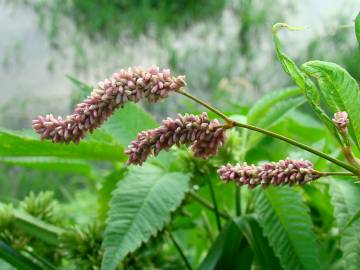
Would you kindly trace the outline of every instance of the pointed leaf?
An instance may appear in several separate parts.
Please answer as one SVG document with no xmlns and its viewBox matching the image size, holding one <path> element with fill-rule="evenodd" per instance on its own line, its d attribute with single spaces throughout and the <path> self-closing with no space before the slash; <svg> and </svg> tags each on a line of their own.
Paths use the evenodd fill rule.
<svg viewBox="0 0 360 270">
<path fill-rule="evenodd" d="M 309 75 L 317 80 L 319 88 L 326 103 L 330 109 L 332 114 L 339 111 L 345 111 L 348 113 L 350 121 L 350 132 L 355 142 L 359 147 L 360 143 L 360 95 L 359 86 L 354 78 L 343 68 L 333 63 L 318 61 L 309 61 L 301 66 L 301 69 Z"/>
<path fill-rule="evenodd" d="M 103 243 L 104 255 L 102 265 L 102 269 L 107 270 L 114 270 L 118 264 L 128 253 L 133 251 L 164 227 L 165 224 L 170 221 L 170 215 L 181 203 L 188 188 L 189 176 L 181 173 L 168 173 L 153 165 L 148 164 L 142 167 L 131 168 L 124 180 L 120 181 L 111 201 L 106 230 Z"/>
<path fill-rule="evenodd" d="M 65 172 L 69 172 L 77 174 L 91 176 L 91 166 L 86 162 L 82 160 L 71 159 L 52 157 L 0 157 L 0 162 L 17 166 L 29 168 L 34 169 L 54 171 Z"/>
<path fill-rule="evenodd" d="M 300 70 L 292 59 L 291 59 L 283 52 L 280 40 L 277 34 L 280 28 L 284 27 L 285 28 L 292 29 L 288 25 L 280 23 L 273 25 L 273 35 L 276 53 L 279 60 L 284 70 L 300 88 L 314 111 L 338 142 L 340 142 L 339 136 L 331 120 L 327 115 L 320 105 L 320 96 L 318 90 L 316 86 L 306 74 Z"/>
<path fill-rule="evenodd" d="M 42 157 L 53 157 L 70 158 L 92 160 L 124 161 L 127 159 L 122 146 L 118 144 L 112 144 L 93 142 L 82 141 L 78 145 L 72 144 L 67 145 L 65 144 L 56 144 L 46 141 L 41 141 L 37 139 L 33 139 L 26 136 L 21 136 L 9 131 L 0 131 L 0 157 L 27 157 L 31 156 Z"/>
<path fill-rule="evenodd" d="M 346 269 L 351 270 L 360 269 L 360 229 L 360 219 L 353 221 L 351 225 L 347 228 L 349 221 L 359 208 L 360 204 L 360 191 L 359 186 L 349 181 L 336 179 L 332 179 L 330 182 L 330 193 L 332 197 L 332 203 L 334 207 L 335 216 L 339 228 L 342 233 L 340 235 L 340 247 L 343 253 Z"/>
<path fill-rule="evenodd" d="M 278 258 L 283 268 L 292 270 L 299 269 L 320 269 L 317 246 L 315 240 L 315 235 L 312 230 L 311 219 L 299 193 L 288 187 L 268 187 L 266 190 L 260 189 L 255 190 L 255 210 L 259 217 L 260 225 L 262 226 L 264 233 Z"/>
</svg>

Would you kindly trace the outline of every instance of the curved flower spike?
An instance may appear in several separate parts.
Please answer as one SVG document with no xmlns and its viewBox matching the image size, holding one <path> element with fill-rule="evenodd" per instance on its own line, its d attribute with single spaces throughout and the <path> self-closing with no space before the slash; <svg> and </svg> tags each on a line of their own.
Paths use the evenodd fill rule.
<svg viewBox="0 0 360 270">
<path fill-rule="evenodd" d="M 116 109 L 123 106 L 127 102 L 137 102 L 144 97 L 150 102 L 154 102 L 167 97 L 170 92 L 175 91 L 186 85 L 184 76 L 172 77 L 169 69 L 163 69 L 161 72 L 158 67 L 153 66 L 146 71 L 140 67 L 130 68 L 126 71 L 122 69 L 118 73 L 114 73 L 111 78 L 98 83 L 97 88 L 81 103 L 76 105 L 75 112 L 64 119 L 60 117 L 56 118 L 52 115 L 40 116 L 32 122 L 33 128 L 41 137 L 41 139 L 48 139 L 54 142 L 63 142 L 68 143 L 72 141 L 78 143 L 80 139 L 84 138 L 88 131 L 92 132 L 111 116 Z"/>
<path fill-rule="evenodd" d="M 145 131 L 139 132 L 137 139 L 130 144 L 125 152 L 129 157 L 128 163 L 131 164 L 141 165 L 149 156 L 154 155 L 156 156 L 162 150 L 168 151 L 174 144 L 178 146 L 181 144 L 190 145 L 193 152 L 196 157 L 201 157 L 206 159 L 210 156 L 216 155 L 218 147 L 223 145 L 226 137 L 226 133 L 225 130 L 218 120 L 210 121 L 207 114 L 205 112 L 200 115 L 187 114 L 183 115 L 178 115 L 176 119 L 169 118 L 163 120 L 161 126 L 157 128 Z"/>
<path fill-rule="evenodd" d="M 273 162 L 267 162 L 260 166 L 250 165 L 246 163 L 240 165 L 239 163 L 234 166 L 230 165 L 230 164 L 222 166 L 218 171 L 221 179 L 225 182 L 233 181 L 239 185 L 247 185 L 252 188 L 259 185 L 266 187 L 269 185 L 285 185 L 304 184 L 321 177 L 322 176 L 313 170 L 313 166 L 311 162 L 306 160 L 295 160 L 287 159 L 285 160 L 281 160 L 277 163 Z"/>
</svg>

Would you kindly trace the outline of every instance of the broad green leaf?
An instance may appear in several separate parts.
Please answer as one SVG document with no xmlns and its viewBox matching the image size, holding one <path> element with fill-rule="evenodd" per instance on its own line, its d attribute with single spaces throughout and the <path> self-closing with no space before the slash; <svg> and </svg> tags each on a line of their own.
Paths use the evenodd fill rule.
<svg viewBox="0 0 360 270">
<path fill-rule="evenodd" d="M 269 92 L 269 93 L 265 95 L 252 106 L 247 115 L 247 122 L 251 124 L 256 124 L 264 118 L 266 117 L 270 109 L 277 104 L 288 99 L 301 95 L 301 89 L 296 87 L 292 87 L 284 89 Z"/>
<path fill-rule="evenodd" d="M 280 40 L 277 34 L 280 28 L 284 27 L 290 30 L 293 30 L 293 28 L 285 24 L 280 23 L 273 25 L 273 35 L 276 53 L 279 60 L 284 70 L 300 88 L 314 111 L 338 142 L 340 142 L 339 136 L 331 120 L 320 106 L 320 96 L 318 90 L 316 86 L 306 74 L 300 70 L 292 59 L 291 59 L 283 52 Z"/>
<path fill-rule="evenodd" d="M 345 225 L 344 227 L 344 231 L 345 230 L 349 227 L 356 221 L 360 218 L 360 209 L 359 209 L 355 212 L 354 216 L 353 214 L 352 216 Z"/>
<path fill-rule="evenodd" d="M 263 232 L 260 226 L 258 221 L 252 216 L 244 216 L 236 219 L 235 222 L 242 232 L 250 246 L 253 252 L 255 258 L 255 262 L 259 265 L 260 269 L 270 269 L 268 270 L 277 269 L 281 269 L 279 260 L 275 255 L 273 249 L 269 245 L 268 240 L 264 237 Z"/>
<path fill-rule="evenodd" d="M 123 144 L 121 145 L 127 146 L 132 140 L 136 139 L 138 133 L 141 131 L 154 128 L 158 126 L 158 125 L 154 118 L 147 112 L 137 105 L 132 103 L 128 103 L 122 108 L 116 111 L 114 115 L 106 122 L 104 124 L 101 130 L 105 130 L 105 131 L 113 136 L 117 142 Z"/>
<path fill-rule="evenodd" d="M 350 121 L 350 131 L 353 138 L 357 145 L 360 146 L 360 95 L 359 86 L 354 78 L 343 68 L 333 63 L 318 61 L 309 61 L 301 66 L 301 69 L 308 75 L 316 79 L 323 97 L 328 106 L 333 114 L 339 111 L 345 111 L 348 113 Z"/>
<path fill-rule="evenodd" d="M 198 270 L 230 269 L 251 269 L 253 254 L 252 256 L 251 250 L 248 250 L 248 246 L 244 237 L 241 230 L 235 222 L 231 221 L 224 227 L 209 250 L 207 256 L 203 260 L 197 269 Z M 248 256 L 241 256 L 243 252 Z"/>
<path fill-rule="evenodd" d="M 266 114 L 257 121 L 256 125 L 263 128 L 269 129 L 278 123 L 290 112 L 295 109 L 299 106 L 303 104 L 305 101 L 304 97 L 300 96 L 301 97 L 297 97 L 289 98 L 288 100 L 280 102 L 272 106 L 270 106 Z M 264 135 L 259 133 L 251 132 L 249 138 L 248 145 L 254 147 Z"/>
<path fill-rule="evenodd" d="M 343 253 L 343 257 L 345 264 L 347 270 L 351 270 L 360 269 L 360 229 L 360 219 L 353 221 L 351 225 L 347 227 L 349 221 L 359 208 L 360 204 L 360 191 L 359 186 L 348 180 L 331 179 L 329 182 L 330 184 L 330 192 L 336 220 L 341 233 L 340 236 L 340 247 Z"/>
<path fill-rule="evenodd" d="M 26 257 L 12 247 L 1 241 L 0 242 L 0 258 L 1 258 L 19 270 L 23 270 L 46 269 L 39 265 L 27 257 Z"/>
<path fill-rule="evenodd" d="M 355 20 L 355 34 L 358 41 L 360 47 L 360 12 L 359 12 Z"/>
<path fill-rule="evenodd" d="M 278 258 L 279 258 L 281 266 L 285 269 L 302 269 L 306 270 L 311 269 L 320 269 L 317 246 L 315 240 L 315 235 L 312 230 L 312 225 L 308 210 L 302 200 L 301 196 L 295 190 L 288 187 L 268 187 L 266 190 L 258 189 L 254 191 L 255 199 L 255 210 L 258 215 L 260 223 L 264 233 Z"/>
<path fill-rule="evenodd" d="M 119 144 L 109 144 L 103 143 L 82 141 L 78 145 L 72 144 L 67 145 L 65 144 L 55 144 L 51 142 L 34 139 L 24 136 L 20 136 L 8 131 L 0 131 L 0 157 L 28 157 L 32 156 L 37 157 L 55 157 L 68 158 L 92 160 L 122 161 L 126 160 L 123 147 Z"/>
<path fill-rule="evenodd" d="M 147 241 L 164 227 L 165 224 L 170 221 L 172 212 L 180 205 L 188 189 L 189 176 L 181 173 L 168 173 L 153 165 L 148 164 L 142 167 L 136 167 L 130 168 L 128 173 L 123 180 L 118 183 L 118 186 L 113 195 L 108 213 L 107 227 L 105 231 L 103 246 L 104 251 L 104 255 L 102 263 L 102 269 L 107 270 L 114 270 L 118 264 L 128 253 L 133 251 L 140 246 L 143 242 Z"/>
<path fill-rule="evenodd" d="M 69 172 L 77 174 L 89 176 L 92 174 L 91 170 L 91 166 L 86 162 L 82 160 L 70 159 L 61 158 L 53 157 L 0 157 L 0 162 L 13 165 L 18 166 L 35 169 L 64 172 Z"/>
</svg>

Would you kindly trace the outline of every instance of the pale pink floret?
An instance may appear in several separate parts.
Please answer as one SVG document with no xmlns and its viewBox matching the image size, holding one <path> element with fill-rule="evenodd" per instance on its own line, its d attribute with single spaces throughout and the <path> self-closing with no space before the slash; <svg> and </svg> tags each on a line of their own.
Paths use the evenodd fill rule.
<svg viewBox="0 0 360 270">
<path fill-rule="evenodd" d="M 221 179 L 226 183 L 232 181 L 239 185 L 247 185 L 252 188 L 259 185 L 266 187 L 269 185 L 285 185 L 304 184 L 319 178 L 321 176 L 313 170 L 313 166 L 311 162 L 306 160 L 295 160 L 287 159 L 285 160 L 281 160 L 277 163 L 273 162 L 268 162 L 259 166 L 244 164 L 240 165 L 239 163 L 234 166 L 230 164 L 222 166 L 218 171 Z"/>
<path fill-rule="evenodd" d="M 348 113 L 344 111 L 340 112 L 336 112 L 332 120 L 335 125 L 340 132 L 347 133 L 348 129 L 349 120 L 348 117 Z"/>
<path fill-rule="evenodd" d="M 127 102 L 136 102 L 144 98 L 150 102 L 154 102 L 167 97 L 170 92 L 178 90 L 186 84 L 183 76 L 172 77 L 169 69 L 164 69 L 160 72 L 159 67 L 153 66 L 146 71 L 140 67 L 130 68 L 126 71 L 122 69 L 118 72 L 113 74 L 111 78 L 98 83 L 98 85 L 86 99 L 82 103 L 77 104 L 73 114 L 69 115 L 65 119 L 52 117 L 52 115 L 40 116 L 32 122 L 34 130 L 40 135 L 41 139 L 47 139 L 56 142 L 63 142 L 68 143 L 72 141 L 76 143 L 85 136 L 88 131 L 92 132 L 111 116 L 116 109 L 123 106 Z"/>
<path fill-rule="evenodd" d="M 168 118 L 162 121 L 162 125 L 158 128 L 140 132 L 136 140 L 133 141 L 125 152 L 129 157 L 128 163 L 141 165 L 149 156 L 154 155 L 156 156 L 162 150 L 168 151 L 173 145 L 179 146 L 180 144 L 191 145 L 191 148 L 195 156 L 207 159 L 209 157 L 217 154 L 218 147 L 223 145 L 226 137 L 226 133 L 225 130 L 218 120 L 210 121 L 206 113 L 202 113 L 201 115 L 194 115 L 192 114 L 178 115 L 176 119 Z"/>
</svg>

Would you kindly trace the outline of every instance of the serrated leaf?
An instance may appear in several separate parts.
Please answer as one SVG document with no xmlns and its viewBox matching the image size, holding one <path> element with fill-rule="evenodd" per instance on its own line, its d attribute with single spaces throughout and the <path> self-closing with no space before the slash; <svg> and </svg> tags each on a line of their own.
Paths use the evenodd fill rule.
<svg viewBox="0 0 360 270">
<path fill-rule="evenodd" d="M 54 157 L 69 158 L 91 160 L 123 161 L 127 159 L 124 153 L 123 147 L 119 144 L 109 144 L 103 143 L 82 141 L 78 145 L 72 144 L 67 145 L 65 144 L 55 144 L 51 142 L 34 139 L 24 136 L 17 135 L 9 131 L 0 131 L 0 157 L 28 157 L 32 156 L 37 157 Z"/>
<path fill-rule="evenodd" d="M 105 232 L 103 245 L 104 253 L 102 264 L 102 269 L 107 270 L 114 270 L 118 264 L 128 253 L 133 251 L 164 227 L 165 224 L 170 221 L 170 215 L 181 203 L 188 188 L 189 176 L 181 173 L 168 173 L 153 165 L 148 164 L 140 168 L 136 167 L 130 169 L 124 180 L 120 181 L 111 201 L 107 224 Z"/>
<path fill-rule="evenodd" d="M 337 141 L 339 142 L 341 141 L 337 132 L 331 120 L 325 112 L 320 105 L 320 96 L 318 90 L 316 86 L 306 74 L 300 70 L 292 59 L 291 59 L 283 52 L 280 40 L 277 34 L 278 31 L 281 27 L 290 28 L 288 25 L 282 23 L 273 25 L 273 35 L 276 53 L 279 60 L 284 70 L 300 88 L 314 111 Z"/>
<path fill-rule="evenodd" d="M 71 159 L 52 157 L 0 157 L 0 162 L 17 166 L 29 168 L 34 169 L 54 171 L 63 172 L 69 172 L 82 175 L 90 176 L 92 170 L 90 164 L 82 160 Z"/>
<path fill-rule="evenodd" d="M 303 202 L 299 193 L 288 187 L 268 187 L 266 190 L 258 189 L 254 191 L 255 197 L 255 211 L 258 215 L 260 223 L 264 233 L 273 249 L 281 264 L 284 269 L 302 269 L 306 270 L 311 269 L 320 269 L 317 246 L 315 240 L 315 235 L 312 230 L 312 225 L 308 210 Z"/>
<path fill-rule="evenodd" d="M 359 12 L 355 20 L 355 33 L 357 40 L 359 44 L 360 47 L 360 12 Z"/>
<path fill-rule="evenodd" d="M 354 140 L 359 148 L 360 142 L 360 95 L 359 86 L 354 78 L 344 69 L 336 64 L 322 61 L 309 61 L 302 65 L 301 68 L 306 74 L 316 79 L 323 97 L 328 106 L 333 114 L 339 111 L 345 111 L 348 113 L 350 121 L 350 131 Z"/>
<path fill-rule="evenodd" d="M 123 144 L 121 145 L 127 146 L 132 140 L 136 139 L 138 133 L 141 131 L 154 128 L 158 126 L 158 125 L 154 118 L 148 113 L 136 104 L 128 103 L 121 109 L 117 110 L 111 118 L 106 122 L 104 124 L 101 129 L 112 135 L 117 142 Z"/>
<path fill-rule="evenodd" d="M 360 269 L 360 229 L 360 220 L 358 219 L 352 222 L 350 226 L 346 228 L 349 221 L 359 208 L 360 204 L 360 190 L 358 186 L 349 181 L 336 179 L 332 179 L 330 182 L 330 192 L 334 209 L 336 221 L 341 232 L 340 237 L 340 247 L 343 253 L 343 258 L 345 262 L 346 269 L 351 270 Z"/>
</svg>

